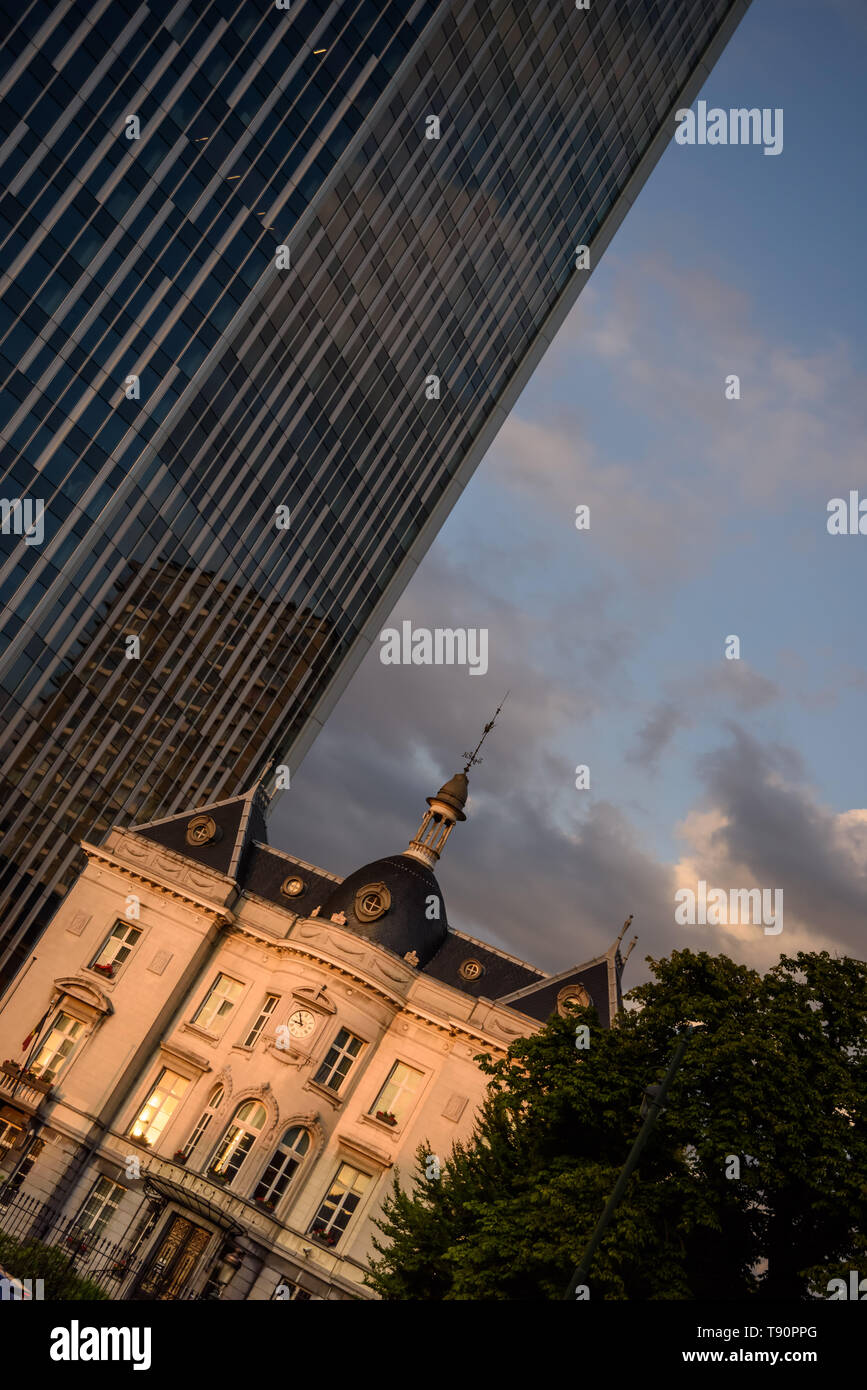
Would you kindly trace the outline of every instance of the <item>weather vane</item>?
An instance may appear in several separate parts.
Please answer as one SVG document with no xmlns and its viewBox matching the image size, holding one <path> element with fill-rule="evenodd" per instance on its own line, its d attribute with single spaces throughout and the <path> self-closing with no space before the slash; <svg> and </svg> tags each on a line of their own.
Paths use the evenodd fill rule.
<svg viewBox="0 0 867 1390">
<path fill-rule="evenodd" d="M 507 691 L 490 722 L 485 725 L 483 731 L 481 738 L 472 753 L 464 752 L 462 755 L 468 760 L 464 768 L 464 775 L 468 773 L 471 767 L 483 763 L 483 758 L 477 755 L 489 732 L 494 728 L 496 720 L 510 692 Z"/>
</svg>

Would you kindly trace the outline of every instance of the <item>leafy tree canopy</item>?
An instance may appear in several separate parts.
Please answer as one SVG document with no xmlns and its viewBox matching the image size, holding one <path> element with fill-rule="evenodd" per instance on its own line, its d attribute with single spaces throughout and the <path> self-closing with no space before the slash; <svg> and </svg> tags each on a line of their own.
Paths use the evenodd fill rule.
<svg viewBox="0 0 867 1390">
<path fill-rule="evenodd" d="M 551 1018 L 538 1034 L 513 1042 L 504 1060 L 478 1059 L 491 1081 L 471 1137 L 440 1162 L 440 1177 L 422 1146 L 409 1192 L 401 1189 L 398 1173 L 384 1210 L 368 1283 L 384 1299 L 561 1299 L 641 1125 L 640 1107 L 645 1086 L 661 1079 L 676 1045 L 678 1024 L 700 1020 L 646 1147 L 592 1264 L 588 1282 L 591 1299 L 802 1299 L 827 1296 L 827 1281 L 859 1266 L 867 1273 L 867 963 L 822 952 L 784 957 L 764 976 L 728 958 L 684 950 L 650 963 L 654 979 L 631 992 L 635 1006 L 606 1031 L 590 1008 Z M 590 1027 L 590 1047 L 576 1049 L 576 1024 Z"/>
</svg>

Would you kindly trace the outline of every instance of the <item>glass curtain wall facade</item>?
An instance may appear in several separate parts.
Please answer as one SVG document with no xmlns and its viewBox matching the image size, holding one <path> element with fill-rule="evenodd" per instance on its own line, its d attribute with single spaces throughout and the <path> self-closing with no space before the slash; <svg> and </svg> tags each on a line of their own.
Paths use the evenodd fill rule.
<svg viewBox="0 0 867 1390">
<path fill-rule="evenodd" d="M 553 320 L 587 282 L 574 247 L 599 241 L 625 193 L 660 151 L 659 134 L 702 64 L 712 62 L 745 8 L 744 0 L 594 0 L 587 12 L 547 0 L 293 1 L 287 10 L 240 0 L 61 0 L 55 5 L 0 2 L 0 369 L 2 400 L 0 603 L 0 984 L 18 966 L 76 873 L 79 839 L 98 840 L 111 824 L 154 818 L 244 791 L 272 759 L 288 762 L 354 663 L 384 604 L 395 597 L 457 493 Z M 428 375 L 440 377 L 441 398 L 427 399 Z"/>
</svg>

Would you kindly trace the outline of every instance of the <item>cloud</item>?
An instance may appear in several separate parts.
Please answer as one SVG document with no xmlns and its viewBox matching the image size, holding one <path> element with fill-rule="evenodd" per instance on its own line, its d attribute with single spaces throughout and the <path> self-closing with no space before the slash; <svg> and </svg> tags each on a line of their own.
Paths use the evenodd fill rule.
<svg viewBox="0 0 867 1390">
<path fill-rule="evenodd" d="M 654 707 L 638 734 L 635 745 L 626 755 L 628 761 L 647 768 L 655 767 L 661 754 L 670 742 L 678 728 L 686 726 L 690 721 L 685 711 L 668 700 Z"/>
<path fill-rule="evenodd" d="M 800 950 L 843 950 L 863 959 L 865 954 L 864 921 L 867 914 L 867 809 L 835 812 L 820 801 L 806 780 L 803 759 L 796 749 L 761 743 L 737 725 L 730 725 L 731 743 L 702 757 L 699 768 L 706 791 L 705 804 L 692 810 L 677 829 L 687 845 L 674 873 L 678 887 L 694 888 L 700 878 L 715 887 L 783 889 L 784 896 L 784 931 L 778 936 L 765 936 L 760 926 L 679 928 L 690 940 L 700 935 L 705 949 L 736 954 L 765 969 L 779 950 L 791 955 Z"/>
</svg>

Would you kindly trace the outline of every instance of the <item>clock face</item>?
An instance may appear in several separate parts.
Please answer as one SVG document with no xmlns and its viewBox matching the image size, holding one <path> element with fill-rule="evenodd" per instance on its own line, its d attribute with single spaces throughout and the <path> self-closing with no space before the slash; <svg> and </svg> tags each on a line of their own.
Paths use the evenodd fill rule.
<svg viewBox="0 0 867 1390">
<path fill-rule="evenodd" d="M 310 1011 L 303 1009 L 298 1009 L 289 1017 L 288 1026 L 291 1035 L 296 1038 L 306 1038 L 313 1032 L 315 1025 L 314 1015 Z"/>
</svg>

